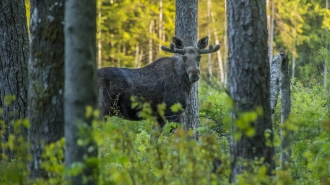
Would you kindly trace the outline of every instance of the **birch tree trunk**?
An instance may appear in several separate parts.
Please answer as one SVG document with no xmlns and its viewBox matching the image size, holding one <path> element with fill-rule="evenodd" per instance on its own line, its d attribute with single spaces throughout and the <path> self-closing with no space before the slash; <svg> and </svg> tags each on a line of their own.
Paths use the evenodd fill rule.
<svg viewBox="0 0 330 185">
<path fill-rule="evenodd" d="M 14 134 L 13 123 L 18 120 L 26 119 L 27 109 L 27 100 L 28 78 L 28 70 L 27 66 L 28 60 L 29 43 L 27 25 L 26 26 L 25 6 L 23 0 L 1 0 L 0 3 L 0 74 L 0 107 L 3 111 L 3 115 L 0 115 L 0 120 L 4 121 L 4 127 L 0 127 L 0 133 L 2 132 L 0 143 L 0 149 L 4 150 L 0 152 L 0 161 L 3 160 L 3 154 L 7 156 L 9 161 L 15 157 L 14 152 L 7 148 L 1 147 L 2 143 L 7 142 L 9 134 Z M 26 128 L 22 128 L 20 132 L 16 133 L 26 139 L 27 135 L 27 131 Z M 7 96 L 13 96 L 16 98 L 9 104 L 6 103 L 5 98 Z"/>
<path fill-rule="evenodd" d="M 227 24 L 227 17 L 225 16 L 224 23 L 224 42 L 223 46 L 224 50 L 224 55 L 223 60 L 224 58 L 224 64 L 223 62 L 224 66 L 223 68 L 224 74 L 224 87 L 226 87 L 227 86 L 228 78 L 227 79 L 228 73 L 228 57 L 227 59 L 228 54 L 227 45 L 228 47 L 227 42 L 228 35 L 227 30 L 228 25 Z M 224 7 L 225 11 L 225 15 L 227 15 L 228 15 L 227 12 L 227 0 L 225 0 L 225 9 Z"/>
<path fill-rule="evenodd" d="M 296 58 L 295 53 L 292 53 L 292 71 L 291 78 L 294 79 L 295 77 L 295 72 L 296 62 Z M 292 48 L 296 48 L 295 37 L 294 40 L 294 47 Z"/>
<path fill-rule="evenodd" d="M 64 12 L 64 0 L 46 1 L 31 0 L 30 45 L 29 78 L 29 86 L 28 97 L 29 101 L 28 108 L 28 116 L 30 123 L 30 127 L 28 131 L 28 135 L 31 146 L 30 152 L 33 160 L 29 164 L 31 178 L 46 177 L 49 175 L 40 167 L 42 161 L 41 156 L 46 145 L 59 140 L 64 136 L 64 105 L 63 101 L 64 87 L 64 34 L 63 30 Z"/>
<path fill-rule="evenodd" d="M 121 59 L 119 55 L 117 55 L 117 67 L 119 68 L 120 67 Z M 118 53 L 122 52 L 121 51 L 120 44 L 118 44 L 117 49 Z"/>
<path fill-rule="evenodd" d="M 183 41 L 185 46 L 193 46 L 197 47 L 197 36 L 198 30 L 197 32 L 198 18 L 198 0 L 176 0 L 176 14 L 175 31 L 175 35 Z M 186 131 L 190 129 L 194 129 L 194 139 L 198 139 L 199 135 L 196 129 L 200 126 L 199 119 L 199 115 L 198 92 L 198 83 L 194 83 L 191 93 L 188 100 L 189 103 L 186 108 L 184 113 L 180 117 L 180 122 L 184 124 L 184 128 Z"/>
<path fill-rule="evenodd" d="M 70 182 L 75 185 L 82 184 L 98 184 L 98 164 L 89 162 L 90 159 L 97 158 L 97 147 L 92 137 L 92 133 L 85 134 L 92 131 L 92 120 L 97 118 L 85 115 L 87 107 L 91 107 L 93 110 L 98 108 L 98 103 L 96 77 L 96 5 L 96 1 L 92 0 L 67 0 L 65 6 L 65 49 L 65 136 L 66 140 L 65 163 L 67 169 L 78 163 L 83 164 L 83 168 L 81 173 L 75 176 L 71 176 L 67 177 Z M 84 140 L 83 144 L 78 145 L 78 140 Z M 80 132 L 83 128 L 83 134 L 79 134 Z"/>
<path fill-rule="evenodd" d="M 275 13 L 274 6 L 274 0 L 272 0 L 271 5 L 271 11 L 269 33 L 270 34 L 269 37 L 269 62 L 271 62 L 273 58 L 273 49 L 274 33 L 274 19 L 275 21 L 274 17 Z"/>
<path fill-rule="evenodd" d="M 136 44 L 136 51 L 135 55 L 134 68 L 137 68 L 138 67 L 139 57 L 140 59 L 139 54 L 139 46 L 140 45 Z"/>
<path fill-rule="evenodd" d="M 225 75 L 224 67 L 221 55 L 221 51 L 220 48 L 217 52 L 217 56 L 219 69 L 219 79 L 222 84 L 224 84 L 224 77 L 225 79 L 224 75 Z M 217 34 L 217 30 L 218 29 L 214 28 L 214 35 L 216 43 L 217 44 L 219 44 L 219 39 Z M 211 12 L 212 23 L 214 24 L 215 23 L 214 19 L 213 12 Z"/>
<path fill-rule="evenodd" d="M 210 42 L 211 38 L 211 27 L 210 29 L 211 25 L 210 27 L 211 19 L 211 0 L 207 0 L 207 6 L 208 22 L 208 38 Z M 208 55 L 208 77 L 210 81 L 212 77 L 212 63 L 211 65 L 212 57 L 210 52 Z"/>
<path fill-rule="evenodd" d="M 265 1 L 255 0 L 229 0 L 227 5 L 229 44 L 229 93 L 234 102 L 234 106 L 235 112 L 232 113 L 233 118 L 232 133 L 241 133 L 241 137 L 237 138 L 231 137 L 230 142 L 231 166 L 231 172 L 230 181 L 235 182 L 236 176 L 245 170 L 249 170 L 249 166 L 244 166 L 240 161 L 251 162 L 257 159 L 263 159 L 264 163 L 268 165 L 267 174 L 270 175 L 275 166 L 273 159 L 274 155 L 272 123 L 270 108 L 270 103 L 269 82 L 270 78 L 268 57 L 267 34 L 266 7 Z M 262 114 L 259 115 L 256 120 L 250 123 L 255 132 L 252 136 L 247 136 L 236 124 L 236 120 L 240 119 L 240 113 L 250 111 L 256 111 L 257 107 L 262 110 Z"/>
<path fill-rule="evenodd" d="M 163 40 L 163 32 L 162 34 L 163 28 L 163 0 L 159 0 L 159 17 L 158 32 L 158 36 L 159 40 Z M 161 47 L 162 43 L 160 42 L 159 41 L 158 50 L 158 54 L 157 59 L 159 56 L 160 51 L 161 53 Z"/>
<path fill-rule="evenodd" d="M 98 56 L 97 60 L 98 66 L 96 67 L 101 68 L 102 66 L 102 38 L 101 40 L 102 36 L 102 29 L 101 22 L 102 14 L 101 10 L 102 5 L 102 1 L 98 1 L 98 10 L 97 8 L 98 14 L 98 28 L 97 26 L 98 31 L 97 34 L 98 32 L 97 45 L 97 51 L 98 53 L 97 58 Z"/>
<path fill-rule="evenodd" d="M 153 39 L 152 41 L 153 27 L 153 22 L 155 21 L 151 20 L 150 22 L 149 29 L 149 44 L 148 42 L 149 52 L 148 50 L 149 54 L 149 58 L 148 62 L 149 64 L 152 63 L 153 59 L 153 41 L 152 43 Z"/>
<path fill-rule="evenodd" d="M 143 54 L 144 54 L 142 49 L 141 48 L 141 53 L 139 54 L 138 61 L 138 68 L 141 68 L 142 64 Z"/>
</svg>

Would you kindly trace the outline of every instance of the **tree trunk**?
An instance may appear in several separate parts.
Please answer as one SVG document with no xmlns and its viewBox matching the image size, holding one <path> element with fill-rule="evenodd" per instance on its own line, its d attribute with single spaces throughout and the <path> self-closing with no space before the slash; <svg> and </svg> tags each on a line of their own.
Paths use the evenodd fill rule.
<svg viewBox="0 0 330 185">
<path fill-rule="evenodd" d="M 150 21 L 149 30 L 149 41 L 148 45 L 149 49 L 148 48 L 149 52 L 148 50 L 149 54 L 149 58 L 148 62 L 149 64 L 153 62 L 153 42 L 152 38 L 153 30 L 153 20 Z"/>
<path fill-rule="evenodd" d="M 285 124 L 284 123 L 289 117 L 290 112 L 291 114 L 291 97 L 290 84 L 290 80 L 288 64 L 289 62 L 288 57 L 284 52 L 282 53 L 281 54 L 282 61 L 281 68 L 281 79 L 280 83 L 281 105 L 281 124 Z M 291 151 L 290 147 L 291 143 L 291 138 L 292 132 L 288 130 L 284 127 L 282 127 L 281 132 L 282 143 L 281 144 L 281 151 L 280 156 L 282 169 L 286 169 L 286 167 L 288 167 L 291 157 Z"/>
<path fill-rule="evenodd" d="M 220 48 L 217 52 L 217 56 L 219 68 L 219 79 L 222 84 L 224 84 L 224 73 L 225 75 L 224 67 L 221 55 L 221 51 Z M 217 30 L 218 29 L 214 28 L 214 35 L 216 42 L 216 44 L 219 44 L 219 39 L 217 34 Z M 212 23 L 214 24 L 215 23 L 214 19 L 213 12 L 211 12 Z"/>
<path fill-rule="evenodd" d="M 30 123 L 29 133 L 29 140 L 31 144 L 31 152 L 32 160 L 29 165 L 31 173 L 31 177 L 34 179 L 38 177 L 47 177 L 47 174 L 40 167 L 42 160 L 41 155 L 46 145 L 61 139 L 64 135 L 64 119 L 63 104 L 64 82 L 64 35 L 63 31 L 64 11 L 64 0 L 46 1 L 31 0 L 30 45 L 29 78 L 29 88 L 28 97 L 29 101 L 28 110 L 28 115 Z"/>
<path fill-rule="evenodd" d="M 176 37 L 180 38 L 184 42 L 184 46 L 193 46 L 197 47 L 197 41 L 198 9 L 198 0 L 176 0 L 176 12 L 175 33 Z M 180 122 L 184 124 L 184 127 L 186 131 L 190 129 L 194 129 L 194 139 L 198 139 L 199 135 L 196 129 L 200 126 L 199 119 L 199 115 L 198 92 L 198 83 L 194 83 L 190 96 L 188 101 L 189 103 L 186 108 L 184 113 L 180 117 Z"/>
<path fill-rule="evenodd" d="M 119 68 L 120 67 L 121 59 L 119 55 L 117 55 L 117 67 Z M 119 42 L 117 48 L 118 53 L 122 52 L 121 51 L 121 48 Z"/>
<path fill-rule="evenodd" d="M 271 17 L 269 7 L 270 6 L 269 3 L 270 0 L 266 0 L 266 10 L 267 18 L 267 22 L 268 36 L 270 36 L 270 25 L 271 19 L 270 21 Z M 269 60 L 270 63 L 272 60 Z"/>
<path fill-rule="evenodd" d="M 251 166 L 246 166 L 241 163 L 241 160 L 249 163 L 256 159 L 264 159 L 264 163 L 268 165 L 268 175 L 274 168 L 274 163 L 273 159 L 274 155 L 272 123 L 270 109 L 270 105 L 269 82 L 270 78 L 268 57 L 267 34 L 266 9 L 265 1 L 255 0 L 248 0 L 244 1 L 238 0 L 227 1 L 227 6 L 229 41 L 229 93 L 234 102 L 234 107 L 235 111 L 232 114 L 233 118 L 232 133 L 241 133 L 240 137 L 235 139 L 232 135 L 230 142 L 231 164 L 231 174 L 230 181 L 235 182 L 235 177 L 244 170 L 249 170 Z M 248 137 L 236 123 L 241 113 L 249 111 L 256 111 L 256 109 L 261 109 L 263 114 L 259 114 L 258 118 L 250 123 L 256 133 Z M 267 132 L 268 137 L 264 136 Z"/>
<path fill-rule="evenodd" d="M 141 48 L 141 53 L 139 54 L 138 63 L 138 68 L 141 68 L 142 64 L 143 55 L 143 51 Z"/>
<path fill-rule="evenodd" d="M 295 72 L 296 62 L 296 58 L 295 53 L 292 53 L 292 71 L 291 78 L 294 79 L 295 77 Z M 294 47 L 292 48 L 296 48 L 296 44 L 295 39 L 294 37 Z"/>
<path fill-rule="evenodd" d="M 272 114 L 276 111 L 275 110 L 277 104 L 279 91 L 280 91 L 281 69 L 282 58 L 280 54 L 279 54 L 275 56 L 274 57 L 271 63 L 270 74 L 270 102 L 271 112 Z"/>
<path fill-rule="evenodd" d="M 0 142 L 0 149 L 4 150 L 0 152 L 0 162 L 3 158 L 2 154 L 6 155 L 9 161 L 15 157 L 13 151 L 9 150 L 9 148 L 2 148 L 1 143 L 7 142 L 9 134 L 14 134 L 13 123 L 18 120 L 26 119 L 27 107 L 27 95 L 28 79 L 26 78 L 28 73 L 27 65 L 28 61 L 28 49 L 29 45 L 27 26 L 26 24 L 25 7 L 23 0 L 2 0 L 0 3 L 0 74 L 0 107 L 3 111 L 3 115 L 0 115 L 0 120 L 4 121 L 4 127 L 0 127 L 0 133 L 2 132 L 2 138 Z M 15 132 L 15 134 L 23 136 L 26 141 L 27 133 L 26 128 L 21 128 L 20 132 Z M 8 105 L 5 100 L 9 96 L 15 96 L 15 99 Z"/>
<path fill-rule="evenodd" d="M 211 25 L 210 27 L 211 19 L 211 0 L 207 0 L 207 6 L 208 22 L 208 37 L 210 42 L 211 38 L 211 27 L 210 29 Z M 210 52 L 208 55 L 208 77 L 210 81 L 212 77 L 212 63 L 211 65 L 212 57 Z"/>
<path fill-rule="evenodd" d="M 83 165 L 83 170 L 79 175 L 67 177 L 72 184 L 98 184 L 98 165 L 96 162 L 90 163 L 91 159 L 97 158 L 97 147 L 92 136 L 92 120 L 97 118 L 88 115 L 86 111 L 88 107 L 97 110 L 98 104 L 96 77 L 96 2 L 92 0 L 67 0 L 65 6 L 65 48 L 65 136 L 66 140 L 65 163 L 67 169 L 78 163 Z M 78 140 L 83 141 L 82 144 L 78 144 Z"/>
<path fill-rule="evenodd" d="M 163 35 L 162 30 L 163 32 L 163 0 L 159 0 L 159 18 L 158 33 L 159 40 L 163 40 Z M 161 47 L 162 43 L 160 42 L 159 42 L 158 50 L 158 54 L 157 59 L 159 56 L 160 51 L 161 53 Z"/>
<path fill-rule="evenodd" d="M 228 73 L 228 57 L 227 59 L 228 54 L 227 45 L 228 47 L 227 42 L 228 35 L 227 30 L 227 18 L 225 15 L 224 24 L 224 42 L 223 46 L 224 58 L 223 56 L 224 61 L 223 63 L 224 65 L 223 69 L 224 73 L 224 87 L 226 87 L 227 86 L 228 78 L 227 79 Z M 225 0 L 224 5 L 225 3 L 225 9 L 224 7 L 225 13 L 226 16 L 227 14 L 227 0 Z"/>
<path fill-rule="evenodd" d="M 97 46 L 98 55 L 97 53 L 98 58 L 97 60 L 98 62 L 98 66 L 96 67 L 101 68 L 102 66 L 102 38 L 101 40 L 102 36 L 102 29 L 101 25 L 102 11 L 101 12 L 102 8 L 101 9 L 102 5 L 102 1 L 99 1 L 98 4 L 98 10 L 97 8 L 98 14 L 98 31 Z"/>
<path fill-rule="evenodd" d="M 274 19 L 275 21 L 274 17 L 275 13 L 274 6 L 274 0 L 272 0 L 271 5 L 271 11 L 269 33 L 270 34 L 269 37 L 269 62 L 271 62 L 273 58 L 273 48 L 274 32 Z"/>
<path fill-rule="evenodd" d="M 136 51 L 135 55 L 134 68 L 138 68 L 138 64 L 140 56 L 139 58 L 139 46 L 140 45 L 136 44 Z"/>
</svg>

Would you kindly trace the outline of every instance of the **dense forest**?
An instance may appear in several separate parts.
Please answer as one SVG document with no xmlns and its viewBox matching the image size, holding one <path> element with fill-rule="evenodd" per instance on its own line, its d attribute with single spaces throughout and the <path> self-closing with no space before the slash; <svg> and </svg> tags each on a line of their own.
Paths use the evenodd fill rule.
<svg viewBox="0 0 330 185">
<path fill-rule="evenodd" d="M 49 1 L 27 0 L 1 0 L 0 8 L 0 184 L 169 184 L 173 185 L 190 184 L 310 184 L 330 185 L 330 84 L 329 66 L 330 54 L 330 13 L 328 0 L 175 0 L 53 0 Z"/>
</svg>

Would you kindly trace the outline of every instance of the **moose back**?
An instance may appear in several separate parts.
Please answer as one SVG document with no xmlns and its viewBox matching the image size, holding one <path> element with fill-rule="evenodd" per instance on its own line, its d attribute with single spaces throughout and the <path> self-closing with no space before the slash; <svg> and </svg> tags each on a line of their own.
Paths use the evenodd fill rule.
<svg viewBox="0 0 330 185">
<path fill-rule="evenodd" d="M 176 56 L 160 58 L 148 65 L 142 68 L 136 69 L 121 68 L 109 67 L 98 69 L 97 74 L 99 87 L 100 107 L 102 116 L 118 116 L 130 120 L 141 120 L 137 113 L 141 110 L 132 107 L 131 97 L 134 96 L 150 104 L 158 123 L 159 128 L 163 128 L 166 122 L 157 111 L 157 104 L 166 103 L 165 118 L 170 121 L 176 121 L 180 112 L 172 112 L 170 108 L 173 104 L 180 103 L 184 109 L 189 104 L 188 99 L 193 83 L 199 80 L 200 76 L 199 62 L 201 58 L 201 54 L 211 53 L 216 51 L 220 48 L 220 44 L 214 47 L 210 44 L 209 49 L 205 49 L 208 44 L 208 37 L 205 37 L 198 41 L 197 47 L 191 46 L 185 47 L 180 39 L 173 37 L 173 42 L 169 48 L 162 46 L 163 50 L 168 52 L 181 54 Z"/>
</svg>

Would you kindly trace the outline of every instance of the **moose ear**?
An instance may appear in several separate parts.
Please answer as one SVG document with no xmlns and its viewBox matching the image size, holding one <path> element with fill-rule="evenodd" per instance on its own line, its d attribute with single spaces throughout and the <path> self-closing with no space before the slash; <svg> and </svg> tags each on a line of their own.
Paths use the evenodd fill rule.
<svg viewBox="0 0 330 185">
<path fill-rule="evenodd" d="M 173 37 L 173 42 L 176 46 L 176 48 L 181 49 L 185 48 L 184 47 L 184 44 L 183 43 L 179 38 L 175 37 Z"/>
<path fill-rule="evenodd" d="M 208 43 L 208 37 L 206 36 L 207 37 L 203 37 L 203 38 L 199 40 L 197 45 L 199 49 L 205 49 L 207 47 Z"/>
</svg>

